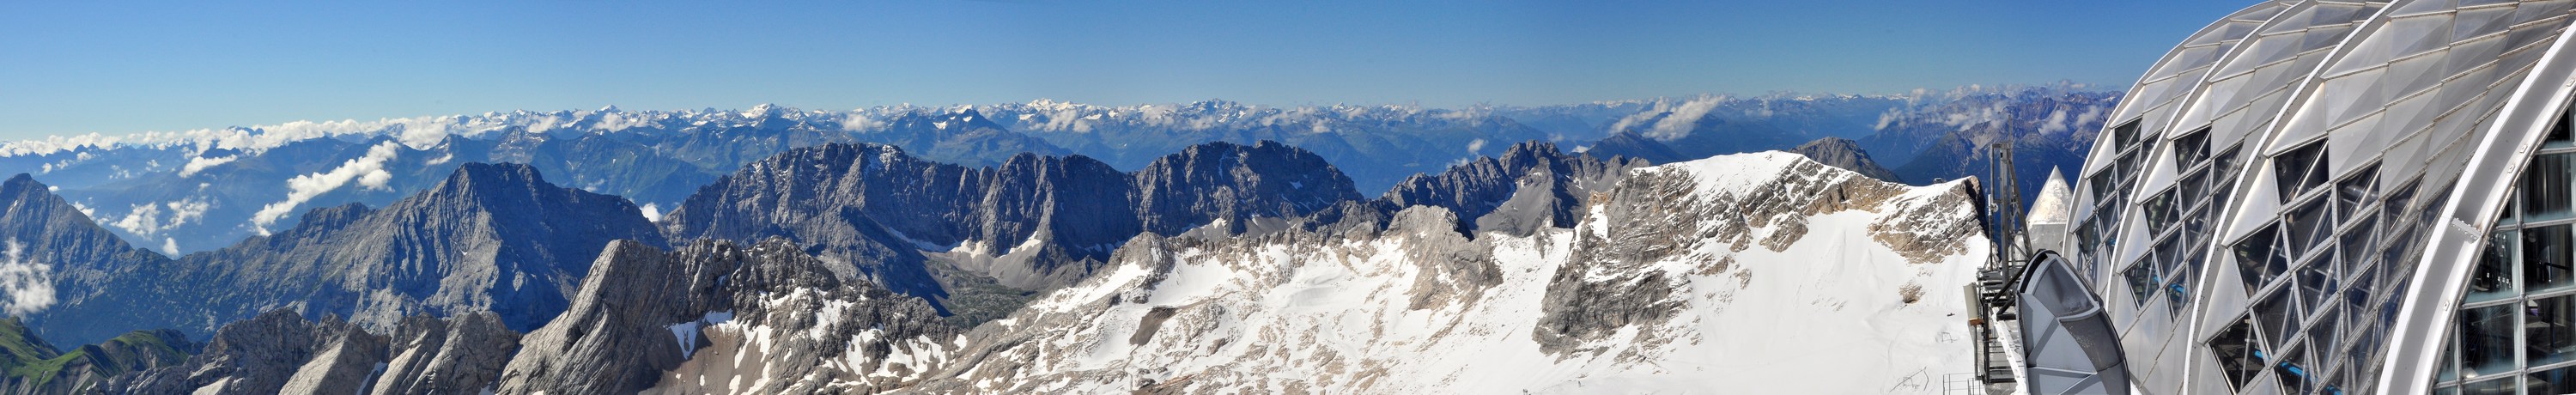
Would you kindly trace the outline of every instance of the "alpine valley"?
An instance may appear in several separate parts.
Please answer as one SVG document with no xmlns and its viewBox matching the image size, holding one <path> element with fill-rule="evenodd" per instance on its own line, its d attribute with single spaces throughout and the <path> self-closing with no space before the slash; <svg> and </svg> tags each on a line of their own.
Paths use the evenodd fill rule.
<svg viewBox="0 0 2576 395">
<path fill-rule="evenodd" d="M 2078 163 L 2119 93 L 2056 85 L 1871 96 L 1823 95 L 1712 96 L 1537 107 L 1257 106 L 1215 100 L 1177 105 L 1097 106 L 1045 101 L 1002 105 L 811 111 L 764 105 L 745 110 L 517 112 L 370 121 L 313 122 L 121 136 L 73 136 L 0 145 L 1 242 L 0 391 L 14 394 L 1189 393 L 1485 393 L 1528 392 L 1931 393 L 1970 362 L 1965 286 L 1988 254 L 1977 173 L 1990 143 L 2009 139 L 2022 147 L 2022 190 L 2040 191 L 2044 173 Z"/>
</svg>

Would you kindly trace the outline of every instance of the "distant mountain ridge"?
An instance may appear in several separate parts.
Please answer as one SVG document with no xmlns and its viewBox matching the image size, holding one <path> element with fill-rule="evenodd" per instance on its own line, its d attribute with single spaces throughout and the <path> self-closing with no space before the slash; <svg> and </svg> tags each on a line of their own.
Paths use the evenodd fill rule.
<svg viewBox="0 0 2576 395">
<path fill-rule="evenodd" d="M 972 166 L 999 165 L 1020 153 L 1088 156 L 1117 169 L 1133 171 L 1162 156 L 1200 143 L 1277 141 L 1307 150 L 1341 167 L 1359 190 L 1375 191 L 1528 141 L 1548 141 L 1601 158 L 1620 156 L 1667 163 L 1732 153 L 1791 149 L 1801 143 L 1828 137 L 1858 140 L 1876 160 L 1916 182 L 1967 176 L 1961 168 L 1928 164 L 1901 171 L 1918 155 L 1933 155 L 1933 162 L 1961 160 L 1975 153 L 1942 153 L 1965 145 L 1943 142 L 1949 132 L 1999 124 L 2023 134 L 2056 129 L 2085 141 L 2115 95 L 2097 94 L 2072 85 L 1921 91 L 1897 95 L 1818 95 L 1702 96 L 1547 106 L 1472 106 L 1448 109 L 1398 105 L 1264 106 L 1217 100 L 1175 104 L 1104 106 L 1047 101 L 963 106 L 890 106 L 825 112 L 764 105 L 742 110 L 633 111 L 614 108 L 572 111 L 524 111 L 363 121 L 309 122 L 122 136 L 84 135 L 0 144 L 0 173 L 33 173 L 132 244 L 171 255 L 210 250 L 293 223 L 304 211 L 354 202 L 378 207 L 440 182 L 459 162 L 529 162 L 563 185 L 628 198 L 655 214 L 673 209 L 702 184 L 788 149 L 831 143 L 891 143 L 920 158 Z M 2029 149 L 2067 149 L 2081 145 L 2033 142 Z M 2031 160 L 2059 162 L 2058 154 L 2037 153 Z M 2027 179 L 2039 179 L 2045 167 L 2033 167 Z"/>
<path fill-rule="evenodd" d="M 1084 156 L 1052 157 L 1021 153 L 997 167 L 974 168 L 919 159 L 892 145 L 835 144 L 792 150 L 717 180 L 666 216 L 662 226 L 674 237 L 727 239 L 745 243 L 780 236 L 851 267 L 837 268 L 907 294 L 929 298 L 944 311 L 955 311 L 949 299 L 995 296 L 981 290 L 1011 294 L 1057 286 L 1085 277 L 1117 244 L 1141 232 L 1172 234 L 1211 224 L 1239 230 L 1255 217 L 1294 217 L 1360 198 L 1348 179 L 1313 153 L 1269 141 L 1245 146 L 1219 141 L 1190 147 L 1129 173 Z M 988 281 L 1002 288 L 974 287 Z"/>
<path fill-rule="evenodd" d="M 105 328 L 172 328 L 206 334 L 224 323 L 281 307 L 298 308 L 309 316 L 336 315 L 372 329 L 392 329 L 404 316 L 490 311 L 516 330 L 531 330 L 557 314 L 595 254 L 611 240 L 636 240 L 655 245 L 664 244 L 660 232 L 625 199 L 554 186 L 527 165 L 465 163 L 440 185 L 377 210 L 355 203 L 315 210 L 292 228 L 242 241 L 234 247 L 134 265 L 140 268 L 103 276 L 96 284 L 74 288 L 89 294 L 31 316 L 31 325 L 52 336 L 83 341 L 112 333 Z M 189 311 L 159 308 L 174 303 L 187 303 Z"/>
</svg>

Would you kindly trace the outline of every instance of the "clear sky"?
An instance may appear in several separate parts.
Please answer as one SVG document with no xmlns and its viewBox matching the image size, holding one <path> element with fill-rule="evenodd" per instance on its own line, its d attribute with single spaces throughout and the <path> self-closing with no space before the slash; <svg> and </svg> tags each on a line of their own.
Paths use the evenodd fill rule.
<svg viewBox="0 0 2576 395">
<path fill-rule="evenodd" d="M 764 102 L 817 110 L 909 103 L 931 105 L 1021 102 L 1041 98 L 1096 104 L 1173 103 L 1215 98 L 1267 105 L 1405 103 L 1444 107 L 1481 103 L 1538 105 L 1711 93 L 1817 92 L 1890 93 L 1920 88 L 2069 81 L 2123 90 L 2156 58 L 2188 34 L 2252 1 L 1841 0 L 1837 1 L 997 1 L 913 1 L 808 2 L 254 2 L 250 4 L 30 1 L 0 3 L 0 140 L 95 132 L 116 134 L 316 120 L 593 108 L 611 104 L 630 109 L 741 108 Z"/>
</svg>

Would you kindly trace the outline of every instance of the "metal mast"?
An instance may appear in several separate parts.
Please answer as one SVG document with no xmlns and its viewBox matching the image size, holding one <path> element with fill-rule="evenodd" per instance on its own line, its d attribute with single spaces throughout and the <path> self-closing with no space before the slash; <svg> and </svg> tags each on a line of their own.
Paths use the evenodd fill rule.
<svg viewBox="0 0 2576 395">
<path fill-rule="evenodd" d="M 1988 263 L 1980 270 L 1978 282 L 1967 286 L 1974 308 L 1971 312 L 1970 326 L 1979 348 L 1973 353 L 1976 365 L 1975 380 L 1989 393 L 2011 393 L 2017 385 L 2010 356 L 2018 352 L 1999 335 L 2005 331 L 2018 330 L 2017 291 L 2032 253 L 2022 230 L 2024 218 L 2013 156 L 2015 149 L 2013 139 L 2007 135 L 1990 144 L 1987 183 L 1980 185 L 1987 196 L 1987 223 L 1995 248 Z"/>
</svg>

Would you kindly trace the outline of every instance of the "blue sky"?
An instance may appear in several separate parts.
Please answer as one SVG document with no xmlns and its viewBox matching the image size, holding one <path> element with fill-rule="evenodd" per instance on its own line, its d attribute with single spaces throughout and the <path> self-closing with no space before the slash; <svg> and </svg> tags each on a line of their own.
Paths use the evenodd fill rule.
<svg viewBox="0 0 2576 395">
<path fill-rule="evenodd" d="M 0 138 L 207 128 L 313 119 L 363 119 L 516 110 L 584 109 L 613 104 L 628 109 L 741 108 L 760 103 L 831 109 L 908 103 L 932 105 L 1019 102 L 1040 98 L 1098 104 L 1172 103 L 1214 98 L 1269 105 L 1405 103 L 1444 107 L 1481 103 L 1538 105 L 1709 93 L 1819 92 L 1879 93 L 1980 84 L 2076 82 L 2122 90 L 2181 37 L 2251 2 L 1904 0 L 1738 2 L 1518 1 L 1026 1 L 663 2 L 256 2 L 251 4 L 38 2 L 0 3 Z"/>
</svg>

